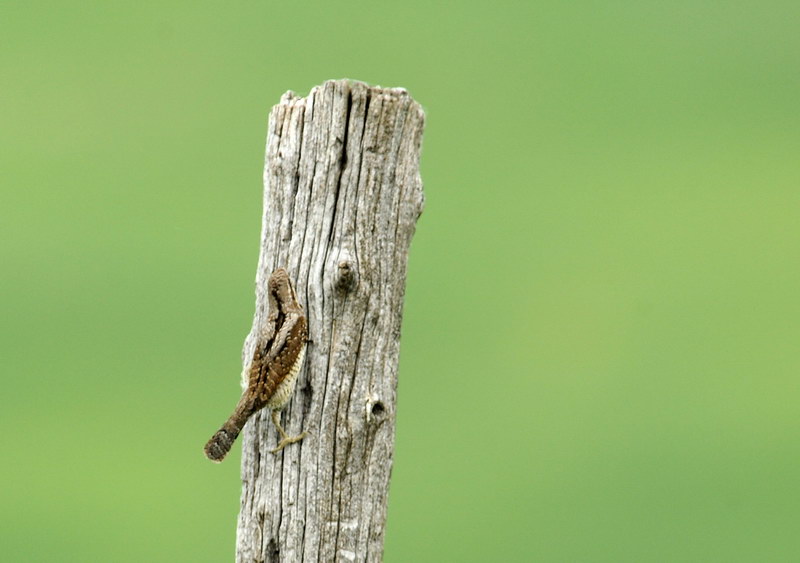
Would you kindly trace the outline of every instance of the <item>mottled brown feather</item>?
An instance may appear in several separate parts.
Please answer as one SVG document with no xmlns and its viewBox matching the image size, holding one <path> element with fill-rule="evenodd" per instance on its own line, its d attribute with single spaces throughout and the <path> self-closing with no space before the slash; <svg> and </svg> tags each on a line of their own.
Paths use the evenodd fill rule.
<svg viewBox="0 0 800 563">
<path fill-rule="evenodd" d="M 266 406 L 272 409 L 281 409 L 289 401 L 299 367 L 298 362 L 302 360 L 308 336 L 308 325 L 302 308 L 299 304 L 287 272 L 281 267 L 273 272 L 268 283 L 268 320 L 265 331 L 258 339 L 248 375 L 248 385 L 230 418 L 205 446 L 206 456 L 215 461 L 222 461 L 249 417 Z M 285 381 L 288 386 L 280 387 Z M 275 395 L 280 388 L 280 395 Z"/>
</svg>

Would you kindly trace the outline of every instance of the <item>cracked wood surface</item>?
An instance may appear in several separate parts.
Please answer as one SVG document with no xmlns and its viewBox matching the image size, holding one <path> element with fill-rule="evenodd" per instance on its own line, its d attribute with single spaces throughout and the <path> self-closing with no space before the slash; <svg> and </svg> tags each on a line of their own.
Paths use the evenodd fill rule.
<svg viewBox="0 0 800 563">
<path fill-rule="evenodd" d="M 308 318 L 310 342 L 294 395 L 281 417 L 288 434 L 308 430 L 308 437 L 273 456 L 278 434 L 269 422 L 269 410 L 262 410 L 247 423 L 242 436 L 242 494 L 237 533 L 236 562 L 297 561 L 379 561 L 382 556 L 390 473 L 393 462 L 398 354 L 408 250 L 424 200 L 418 166 L 424 119 L 422 108 L 403 90 L 375 87 L 340 79 L 317 86 L 304 99 L 288 91 L 270 113 L 264 176 L 264 207 L 260 253 L 256 281 L 256 311 L 252 328 L 242 352 L 245 371 L 253 355 L 254 337 L 267 318 L 266 286 L 270 273 L 278 266 L 287 267 Z"/>
</svg>

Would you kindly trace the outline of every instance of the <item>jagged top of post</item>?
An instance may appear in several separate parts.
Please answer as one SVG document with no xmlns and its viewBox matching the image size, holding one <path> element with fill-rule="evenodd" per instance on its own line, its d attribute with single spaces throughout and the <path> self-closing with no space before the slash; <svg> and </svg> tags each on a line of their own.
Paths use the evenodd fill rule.
<svg viewBox="0 0 800 563">
<path fill-rule="evenodd" d="M 332 89 L 348 91 L 353 90 L 367 90 L 373 95 L 381 95 L 401 99 L 406 98 L 410 101 L 422 111 L 421 106 L 412 98 L 407 89 L 400 87 L 383 87 L 379 85 L 372 86 L 362 81 L 344 78 L 327 80 L 321 84 L 313 87 L 309 92 L 307 96 L 301 96 L 291 90 L 288 91 L 283 94 L 278 105 L 295 105 L 299 102 L 313 98 L 317 93 L 328 89 Z"/>
</svg>

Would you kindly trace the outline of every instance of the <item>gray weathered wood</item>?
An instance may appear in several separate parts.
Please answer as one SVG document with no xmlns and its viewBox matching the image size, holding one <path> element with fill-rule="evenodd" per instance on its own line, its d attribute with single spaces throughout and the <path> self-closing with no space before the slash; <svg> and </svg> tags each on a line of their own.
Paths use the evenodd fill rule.
<svg viewBox="0 0 800 563">
<path fill-rule="evenodd" d="M 355 81 L 327 81 L 303 99 L 288 91 L 270 113 L 264 179 L 264 207 L 260 254 L 256 282 L 256 314 L 242 354 L 245 371 L 253 355 L 254 337 L 266 319 L 268 275 L 279 265 L 288 268 L 309 321 L 309 346 L 294 396 L 281 417 L 289 435 L 308 430 L 308 437 L 273 456 L 277 435 L 266 410 L 253 417 L 244 429 L 242 444 L 242 493 L 237 535 L 237 561 L 379 561 L 382 555 L 389 480 L 393 459 L 398 355 L 408 249 L 424 200 L 418 168 L 424 117 L 421 107 L 403 90 L 371 87 Z"/>
</svg>

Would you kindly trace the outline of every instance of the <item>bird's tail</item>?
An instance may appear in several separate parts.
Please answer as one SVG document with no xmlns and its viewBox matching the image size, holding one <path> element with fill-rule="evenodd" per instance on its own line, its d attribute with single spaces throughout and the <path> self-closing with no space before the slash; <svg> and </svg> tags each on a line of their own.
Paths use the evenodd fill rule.
<svg viewBox="0 0 800 563">
<path fill-rule="evenodd" d="M 234 442 L 240 433 L 248 419 L 252 414 L 258 410 L 251 397 L 245 394 L 240 400 L 236 408 L 231 416 L 215 434 L 211 438 L 204 447 L 204 451 L 207 458 L 215 462 L 221 462 L 230 450 Z"/>
<path fill-rule="evenodd" d="M 204 447 L 204 451 L 207 458 L 215 462 L 221 462 L 230 450 L 241 429 L 231 428 L 227 423 L 214 434 Z"/>
</svg>

